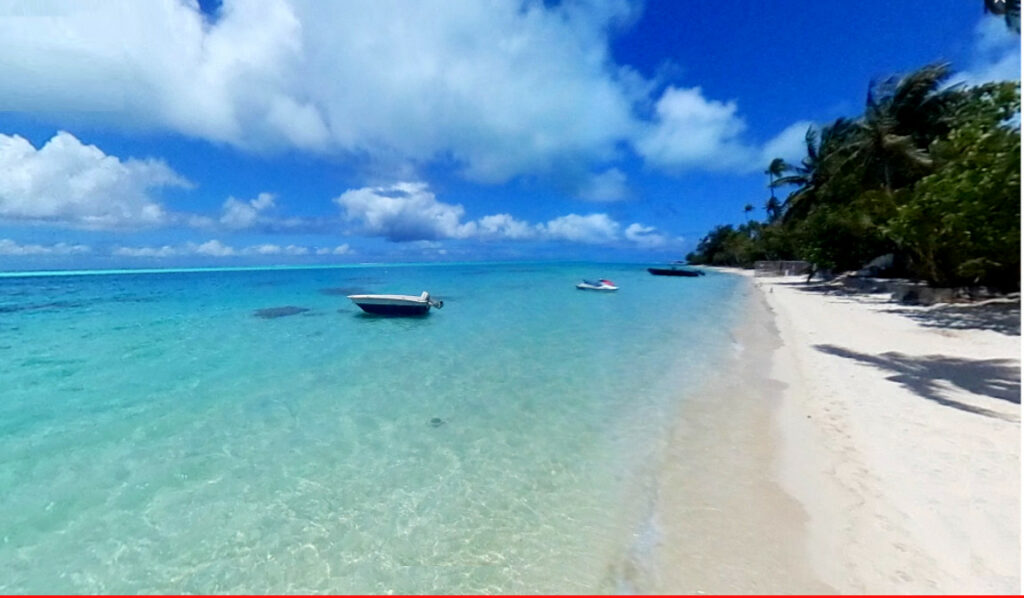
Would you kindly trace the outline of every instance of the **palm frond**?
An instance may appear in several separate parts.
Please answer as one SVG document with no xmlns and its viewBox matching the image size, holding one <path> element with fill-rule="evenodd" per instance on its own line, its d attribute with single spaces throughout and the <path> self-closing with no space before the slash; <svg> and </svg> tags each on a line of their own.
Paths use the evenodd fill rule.
<svg viewBox="0 0 1024 598">
<path fill-rule="evenodd" d="M 789 185 L 807 185 L 810 181 L 808 176 L 801 174 L 785 176 L 775 180 L 771 185 L 773 187 L 779 187 Z"/>
</svg>

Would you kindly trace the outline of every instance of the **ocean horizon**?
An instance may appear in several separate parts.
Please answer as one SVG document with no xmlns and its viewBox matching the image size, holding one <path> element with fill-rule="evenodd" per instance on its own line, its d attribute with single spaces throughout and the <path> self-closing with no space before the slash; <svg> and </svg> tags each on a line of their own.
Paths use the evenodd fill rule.
<svg viewBox="0 0 1024 598">
<path fill-rule="evenodd" d="M 658 531 L 654 513 L 657 471 L 672 424 L 685 416 L 687 399 L 734 353 L 746 286 L 740 277 L 713 272 L 696 280 L 653 277 L 636 264 L 501 262 L 147 270 L 0 274 L 0 421 L 5 447 L 0 463 L 0 590 L 6 593 L 324 593 L 629 592 L 626 569 L 649 566 Z M 422 318 L 368 318 L 344 296 L 360 292 L 418 294 L 426 289 L 445 306 Z M 622 288 L 616 293 L 583 292 L 573 288 L 583 278 L 611 278 Z"/>
</svg>

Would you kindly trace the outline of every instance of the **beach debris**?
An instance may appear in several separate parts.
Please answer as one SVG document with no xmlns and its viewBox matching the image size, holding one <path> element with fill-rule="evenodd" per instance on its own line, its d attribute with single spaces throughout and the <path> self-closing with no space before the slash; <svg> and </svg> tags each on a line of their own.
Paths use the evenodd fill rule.
<svg viewBox="0 0 1024 598">
<path fill-rule="evenodd" d="M 284 306 L 280 307 L 273 307 L 254 310 L 253 316 L 256 317 L 266 319 L 273 319 L 297 314 L 309 311 L 309 308 L 298 307 L 294 306 Z"/>
<path fill-rule="evenodd" d="M 435 417 L 430 420 L 429 424 L 433 427 L 439 427 L 447 422 L 443 419 L 439 417 Z"/>
</svg>

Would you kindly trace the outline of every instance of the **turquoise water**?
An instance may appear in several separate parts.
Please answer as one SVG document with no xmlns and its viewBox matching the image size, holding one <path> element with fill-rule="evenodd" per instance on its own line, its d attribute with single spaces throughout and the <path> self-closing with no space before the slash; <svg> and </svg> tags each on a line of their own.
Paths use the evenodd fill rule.
<svg viewBox="0 0 1024 598">
<path fill-rule="evenodd" d="M 652 478 L 669 423 L 686 412 L 686 388 L 715 372 L 715 358 L 731 348 L 730 330 L 740 316 L 742 285 L 739 278 L 712 273 L 699 279 L 653 278 L 639 266 L 576 264 L 463 265 L 180 272 L 2 278 L 0 290 L 0 593 L 289 592 L 607 592 L 623 590 L 623 566 L 649 532 Z M 446 302 L 444 308 L 418 319 L 365 318 L 343 295 L 352 292 L 420 293 L 424 289 Z M 576 291 L 576 281 L 609 277 L 622 287 L 613 294 Z M 254 316 L 256 309 L 297 305 L 310 311 L 270 320 Z"/>
</svg>

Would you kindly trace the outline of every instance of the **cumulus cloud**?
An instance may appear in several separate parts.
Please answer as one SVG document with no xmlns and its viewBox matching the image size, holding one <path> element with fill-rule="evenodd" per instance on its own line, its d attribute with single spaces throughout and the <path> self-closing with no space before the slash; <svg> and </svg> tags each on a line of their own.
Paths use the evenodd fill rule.
<svg viewBox="0 0 1024 598">
<path fill-rule="evenodd" d="M 705 98 L 700 87 L 681 89 L 671 86 L 665 90 L 655 106 L 655 121 L 636 143 L 637 152 L 650 164 L 661 167 L 674 168 L 686 168 L 731 169 L 743 164 L 749 157 L 749 149 L 739 139 L 746 128 L 746 123 L 738 114 L 736 102 L 722 102 Z"/>
<path fill-rule="evenodd" d="M 538 225 L 538 229 L 549 239 L 591 244 L 611 243 L 618 239 L 620 226 L 618 223 L 605 214 L 592 214 L 583 216 L 575 214 L 570 214 L 549 221 L 543 225 Z"/>
<path fill-rule="evenodd" d="M 485 216 L 471 224 L 468 228 L 478 237 L 484 239 L 507 239 L 512 240 L 528 239 L 536 237 L 536 231 L 530 224 L 525 221 L 517 219 L 510 215 L 505 213 Z"/>
<path fill-rule="evenodd" d="M 188 246 L 188 248 L 193 254 L 217 257 L 224 257 L 238 255 L 238 251 L 232 247 L 224 244 L 218 240 L 211 240 L 195 246 Z"/>
<path fill-rule="evenodd" d="M 774 158 L 781 158 L 791 164 L 799 163 L 801 159 L 807 155 L 806 134 L 808 130 L 814 123 L 807 121 L 799 121 L 789 126 L 765 144 L 761 150 L 759 159 L 756 166 L 762 169 L 767 167 Z"/>
<path fill-rule="evenodd" d="M 92 251 L 91 247 L 81 244 L 77 244 L 59 243 L 51 245 L 27 244 L 21 244 L 10 239 L 0 239 L 0 255 L 11 256 L 74 255 L 86 254 Z"/>
<path fill-rule="evenodd" d="M 219 220 L 220 224 L 226 228 L 238 230 L 253 227 L 261 221 L 261 214 L 275 206 L 275 198 L 273 194 L 263 192 L 259 194 L 254 200 L 244 201 L 229 197 L 222 206 L 222 214 Z"/>
<path fill-rule="evenodd" d="M 799 121 L 790 125 L 762 145 L 744 138 L 747 127 L 735 101 L 723 102 L 706 98 L 700 87 L 681 89 L 670 86 L 665 90 L 655 106 L 655 118 L 635 141 L 635 149 L 649 165 L 671 171 L 693 169 L 746 173 L 762 170 L 777 156 L 795 162 L 805 154 L 804 135 L 811 122 Z"/>
<path fill-rule="evenodd" d="M 606 214 L 600 213 L 584 215 L 570 214 L 541 223 L 532 224 L 504 213 L 485 216 L 476 220 L 464 221 L 465 209 L 460 205 L 446 203 L 437 199 L 425 182 L 404 182 L 385 187 L 370 187 L 346 191 L 334 200 L 342 208 L 344 219 L 355 224 L 361 234 L 383 237 L 396 242 L 433 242 L 448 239 L 561 241 L 588 244 L 615 244 L 625 240 L 646 248 L 655 247 L 653 239 L 654 229 L 635 223 L 629 226 L 630 235 L 623 237 L 621 225 Z"/>
<path fill-rule="evenodd" d="M 365 234 L 384 237 L 392 241 L 431 240 L 449 238 L 463 238 L 472 234 L 470 228 L 460 222 L 465 212 L 464 207 L 438 201 L 425 182 L 401 182 L 389 187 L 370 187 L 346 191 L 333 201 L 343 208 L 346 220 L 360 222 Z"/>
<path fill-rule="evenodd" d="M 194 1 L 39 0 L 0 7 L 0 30 L 4 59 L 0 61 L 0 110 L 57 114 L 86 112 L 89 120 L 127 129 L 160 129 L 256 151 L 290 150 L 340 154 L 370 162 L 371 170 L 416 173 L 421 166 L 437 162 L 455 166 L 467 179 L 495 184 L 523 174 L 557 178 L 575 187 L 580 199 L 603 202 L 627 198 L 625 175 L 614 167 L 587 178 L 579 173 L 620 158 L 620 147 L 633 146 L 650 166 L 667 169 L 754 170 L 761 148 L 742 139 L 746 126 L 735 102 L 707 99 L 699 87 L 666 89 L 656 101 L 653 123 L 637 116 L 638 107 L 648 105 L 657 83 L 614 61 L 608 45 L 613 31 L 637 17 L 639 3 L 623 0 L 549 3 L 508 0 L 410 3 L 399 0 L 353 0 L 340 6 L 313 0 L 224 0 L 215 20 L 205 18 Z M 239 212 L 224 225 L 242 227 L 246 214 Z"/>
<path fill-rule="evenodd" d="M 170 245 L 165 245 L 157 247 L 128 247 L 120 246 L 113 249 L 112 255 L 123 257 L 134 257 L 159 258 L 172 257 L 182 255 L 181 249 Z"/>
<path fill-rule="evenodd" d="M 632 242 L 642 249 L 654 249 L 664 247 L 670 243 L 670 239 L 664 235 L 658 233 L 654 227 L 644 226 L 638 223 L 633 223 L 627 227 L 624 233 L 625 238 Z M 680 243 L 683 239 L 675 239 L 674 242 Z"/>
<path fill-rule="evenodd" d="M 349 255 L 355 253 L 348 244 L 342 244 L 332 248 L 328 247 L 320 247 L 315 250 L 316 255 Z"/>
<path fill-rule="evenodd" d="M 95 146 L 84 144 L 68 132 L 59 132 L 39 149 L 20 136 L 0 134 L 0 219 L 95 229 L 156 226 L 167 223 L 168 215 L 162 205 L 150 196 L 152 190 L 167 187 L 187 187 L 191 184 L 160 160 L 121 159 L 107 154 Z"/>
<path fill-rule="evenodd" d="M 179 245 L 147 246 L 138 247 L 120 246 L 113 249 L 112 255 L 123 257 L 158 258 L 189 256 L 201 256 L 222 258 L 244 256 L 302 256 L 314 254 L 319 255 L 345 255 L 354 253 L 347 244 L 331 248 L 313 248 L 291 244 L 284 246 L 273 244 L 260 244 L 237 248 L 214 239 L 201 243 L 190 242 Z"/>
<path fill-rule="evenodd" d="M 320 152 L 341 151 L 382 160 L 454 160 L 471 179 L 497 182 L 524 172 L 552 171 L 561 162 L 608 158 L 636 126 L 632 110 L 634 87 L 630 74 L 614 64 L 608 49 L 609 31 L 635 17 L 635 6 L 626 0 L 599 0 L 555 5 L 521 1 L 410 3 L 399 0 L 365 0 L 327 7 L 315 0 L 224 0 L 216 20 L 206 21 L 195 3 L 172 0 L 132 2 L 43 0 L 7 6 L 0 25 L 5 57 L 0 63 L 0 108 L 4 111 L 84 112 L 119 126 L 159 128 L 250 149 L 291 148 Z"/>
</svg>

